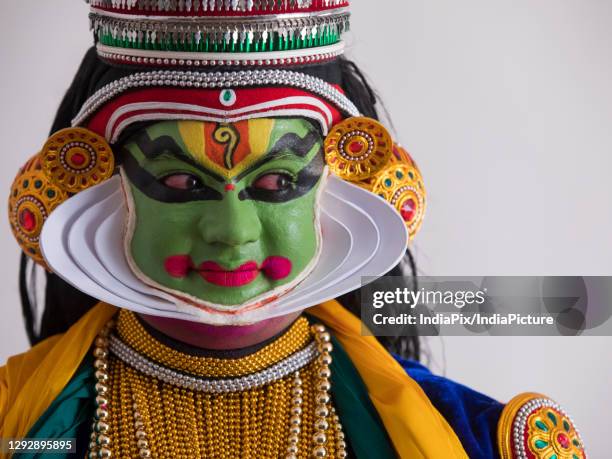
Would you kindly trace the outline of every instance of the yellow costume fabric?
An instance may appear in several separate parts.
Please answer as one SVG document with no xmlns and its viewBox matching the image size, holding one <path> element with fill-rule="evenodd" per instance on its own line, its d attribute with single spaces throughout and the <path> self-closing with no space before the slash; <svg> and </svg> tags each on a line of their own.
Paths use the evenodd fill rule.
<svg viewBox="0 0 612 459">
<path fill-rule="evenodd" d="M 330 301 L 308 310 L 309 313 L 323 321 L 332 330 L 354 364 L 369 392 L 370 397 L 400 457 L 405 458 L 449 459 L 468 458 L 457 436 L 417 383 L 410 378 L 402 368 L 374 337 L 361 336 L 361 321 L 335 301 Z M 51 338 L 36 346 L 27 353 L 10 358 L 5 367 L 0 368 L 0 438 L 24 438 L 29 431 L 67 384 L 89 351 L 96 336 L 105 324 L 118 310 L 114 307 L 100 302 L 64 334 Z"/>
</svg>

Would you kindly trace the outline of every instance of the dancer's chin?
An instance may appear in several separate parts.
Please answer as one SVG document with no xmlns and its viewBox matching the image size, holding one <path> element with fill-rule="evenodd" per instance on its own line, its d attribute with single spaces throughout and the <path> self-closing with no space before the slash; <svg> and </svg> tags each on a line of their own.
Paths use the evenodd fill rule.
<svg viewBox="0 0 612 459">
<path fill-rule="evenodd" d="M 232 350 L 250 347 L 267 340 L 278 334 L 291 324 L 301 313 L 297 312 L 290 315 L 267 319 L 250 325 L 239 326 L 227 325 L 217 326 L 171 318 L 140 314 L 143 320 L 157 330 L 173 339 L 195 347 L 214 350 Z"/>
</svg>

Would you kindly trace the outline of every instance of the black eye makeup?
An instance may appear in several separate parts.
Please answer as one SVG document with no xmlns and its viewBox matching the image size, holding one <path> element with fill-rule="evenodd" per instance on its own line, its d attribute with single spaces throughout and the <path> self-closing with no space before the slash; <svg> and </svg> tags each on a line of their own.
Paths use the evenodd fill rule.
<svg viewBox="0 0 612 459">
<path fill-rule="evenodd" d="M 286 172 L 269 172 L 259 176 L 253 183 L 252 186 L 255 189 L 269 191 L 285 191 L 295 186 L 295 177 Z"/>
<path fill-rule="evenodd" d="M 172 203 L 182 203 L 194 201 L 219 200 L 223 200 L 223 195 L 218 191 L 206 185 L 201 178 L 195 174 L 185 171 L 181 171 L 163 174 L 159 177 L 155 176 L 142 167 L 138 162 L 131 154 L 127 154 L 123 164 L 123 168 L 129 180 L 143 193 L 150 198 L 161 202 Z"/>
<path fill-rule="evenodd" d="M 322 154 L 317 154 L 309 164 L 301 169 L 296 175 L 286 172 L 281 172 L 275 169 L 266 172 L 259 175 L 245 188 L 239 193 L 239 200 L 252 200 L 273 203 L 284 203 L 298 198 L 303 196 L 316 186 L 320 179 L 324 169 L 324 162 Z"/>
<path fill-rule="evenodd" d="M 194 175 L 189 173 L 174 173 L 165 176 L 159 179 L 160 182 L 167 187 L 178 190 L 193 191 L 197 189 L 202 188 L 204 185 L 201 180 L 201 179 Z"/>
</svg>

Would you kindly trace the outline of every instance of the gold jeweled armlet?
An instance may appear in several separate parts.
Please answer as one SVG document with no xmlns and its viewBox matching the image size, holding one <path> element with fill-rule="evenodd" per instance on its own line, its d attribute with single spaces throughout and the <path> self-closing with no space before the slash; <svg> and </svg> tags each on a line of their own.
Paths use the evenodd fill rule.
<svg viewBox="0 0 612 459">
<path fill-rule="evenodd" d="M 98 336 L 94 350 L 96 374 L 97 408 L 91 436 L 89 457 L 177 457 L 182 458 L 205 457 L 278 457 L 295 458 L 322 457 L 346 457 L 346 445 L 341 425 L 333 407 L 330 395 L 331 337 L 322 325 L 310 326 L 305 318 L 300 318 L 277 339 L 255 352 L 240 358 L 203 357 L 178 351 L 156 340 L 130 311 L 121 311 L 116 323 L 110 322 Z"/>
</svg>

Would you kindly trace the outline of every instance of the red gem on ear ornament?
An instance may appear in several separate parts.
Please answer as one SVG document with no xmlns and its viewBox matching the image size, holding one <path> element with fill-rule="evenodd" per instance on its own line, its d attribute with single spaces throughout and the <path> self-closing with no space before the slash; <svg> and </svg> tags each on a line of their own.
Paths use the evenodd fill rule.
<svg viewBox="0 0 612 459">
<path fill-rule="evenodd" d="M 413 219 L 416 214 L 416 209 L 417 207 L 415 201 L 411 198 L 406 200 L 402 206 L 400 212 L 405 222 L 409 222 Z"/>
<path fill-rule="evenodd" d="M 31 232 L 35 229 L 36 221 L 36 217 L 31 211 L 27 209 L 23 209 L 20 213 L 19 218 L 19 222 L 24 230 L 27 232 Z"/>
<path fill-rule="evenodd" d="M 39 155 L 34 155 L 18 173 L 12 185 L 9 201 L 9 221 L 13 233 L 22 250 L 37 263 L 47 268 L 40 250 L 39 241 L 43 225 L 49 214 L 60 204 L 68 198 L 68 194 L 51 182 L 42 169 Z"/>
</svg>

